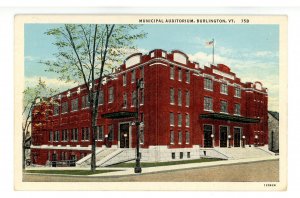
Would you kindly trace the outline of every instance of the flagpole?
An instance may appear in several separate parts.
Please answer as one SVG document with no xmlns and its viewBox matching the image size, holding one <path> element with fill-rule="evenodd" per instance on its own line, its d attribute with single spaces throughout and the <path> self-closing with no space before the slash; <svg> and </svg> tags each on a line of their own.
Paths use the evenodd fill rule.
<svg viewBox="0 0 300 198">
<path fill-rule="evenodd" d="M 213 44 L 212 53 L 212 63 L 214 66 L 214 51 L 215 43 L 213 38 L 212 40 Z"/>
</svg>

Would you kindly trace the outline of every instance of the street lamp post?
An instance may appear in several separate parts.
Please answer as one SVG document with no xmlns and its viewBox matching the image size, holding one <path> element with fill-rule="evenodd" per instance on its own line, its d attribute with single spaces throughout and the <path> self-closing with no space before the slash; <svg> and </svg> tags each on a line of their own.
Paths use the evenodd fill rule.
<svg viewBox="0 0 300 198">
<path fill-rule="evenodd" d="M 136 124 L 135 122 L 136 128 L 136 164 L 134 170 L 135 173 L 141 173 L 142 171 L 141 165 L 140 162 L 140 157 L 139 146 L 140 142 L 139 141 L 140 137 L 139 130 L 140 125 L 139 114 L 139 93 L 140 89 L 143 89 L 143 78 L 136 80 Z"/>
<path fill-rule="evenodd" d="M 242 145 L 244 149 L 245 147 L 245 136 L 243 134 L 242 139 L 242 141 L 243 145 Z"/>
<path fill-rule="evenodd" d="M 258 135 L 255 135 L 255 145 L 257 148 L 258 144 Z"/>
<path fill-rule="evenodd" d="M 127 141 L 126 143 L 127 139 L 127 134 L 125 132 L 124 136 L 125 142 L 125 148 L 127 148 L 127 143 L 126 145 Z"/>
<path fill-rule="evenodd" d="M 231 135 L 229 133 L 228 137 L 229 143 L 229 148 L 231 148 L 231 140 L 230 142 L 231 138 Z"/>
<path fill-rule="evenodd" d="M 211 134 L 212 143 L 212 147 L 214 147 L 214 134 Z"/>
</svg>

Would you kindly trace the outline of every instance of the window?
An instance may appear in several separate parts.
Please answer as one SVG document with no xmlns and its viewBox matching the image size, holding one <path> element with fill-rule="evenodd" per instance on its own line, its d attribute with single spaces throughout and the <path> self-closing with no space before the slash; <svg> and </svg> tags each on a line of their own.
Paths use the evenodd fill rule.
<svg viewBox="0 0 300 198">
<path fill-rule="evenodd" d="M 114 92 L 113 87 L 110 87 L 109 90 L 109 101 L 107 102 L 112 103 L 114 100 Z"/>
<path fill-rule="evenodd" d="M 170 66 L 170 79 L 174 80 L 174 75 L 175 73 L 174 66 Z"/>
<path fill-rule="evenodd" d="M 213 102 L 211 97 L 204 97 L 204 110 L 212 111 L 213 109 Z"/>
<path fill-rule="evenodd" d="M 144 90 L 143 88 L 140 92 L 140 105 L 143 105 L 144 103 Z"/>
<path fill-rule="evenodd" d="M 174 113 L 172 112 L 170 112 L 170 126 L 174 126 Z"/>
<path fill-rule="evenodd" d="M 134 91 L 132 92 L 131 105 L 133 107 L 137 106 L 136 105 L 137 100 L 135 99 L 137 99 L 136 95 L 136 91 Z"/>
<path fill-rule="evenodd" d="M 175 152 L 172 152 L 171 155 L 172 159 L 175 159 L 176 157 Z"/>
<path fill-rule="evenodd" d="M 213 84 L 212 79 L 208 78 L 204 78 L 204 88 L 207 90 L 213 90 Z"/>
<path fill-rule="evenodd" d="M 175 104 L 174 97 L 174 88 L 170 88 L 170 104 Z"/>
<path fill-rule="evenodd" d="M 182 72 L 181 68 L 178 68 L 178 81 L 182 81 Z"/>
<path fill-rule="evenodd" d="M 187 152 L 187 158 L 190 158 L 190 152 Z"/>
<path fill-rule="evenodd" d="M 178 126 L 182 126 L 182 114 L 180 112 L 178 115 Z"/>
<path fill-rule="evenodd" d="M 190 125 L 190 118 L 189 114 L 186 114 L 186 127 L 189 127 Z"/>
<path fill-rule="evenodd" d="M 143 78 L 144 78 L 144 67 L 142 65 L 140 68 L 140 77 Z"/>
<path fill-rule="evenodd" d="M 227 108 L 228 106 L 227 101 L 221 101 L 221 112 L 223 113 L 227 113 L 228 112 Z"/>
<path fill-rule="evenodd" d="M 188 91 L 186 91 L 186 107 L 189 107 L 190 105 L 190 92 Z"/>
<path fill-rule="evenodd" d="M 186 135 L 186 144 L 190 144 L 190 134 L 187 130 Z"/>
<path fill-rule="evenodd" d="M 140 144 L 144 144 L 144 131 L 142 128 L 140 131 Z"/>
<path fill-rule="evenodd" d="M 125 72 L 123 75 L 123 86 L 126 86 L 127 82 L 127 77 Z"/>
<path fill-rule="evenodd" d="M 59 113 L 59 105 L 58 104 L 54 104 L 53 116 L 54 115 L 58 115 Z"/>
<path fill-rule="evenodd" d="M 104 136 L 104 132 L 103 128 L 105 127 L 101 126 L 97 126 L 97 130 L 96 137 L 97 140 L 103 140 Z"/>
<path fill-rule="evenodd" d="M 99 99 L 97 100 L 99 100 L 98 104 L 101 105 L 105 104 L 104 103 L 104 92 L 105 91 L 101 90 L 99 92 Z"/>
<path fill-rule="evenodd" d="M 84 95 L 86 96 L 82 96 L 82 108 L 88 108 L 89 106 L 89 102 L 88 95 Z"/>
<path fill-rule="evenodd" d="M 123 95 L 123 108 L 127 108 L 127 95 L 125 92 Z"/>
<path fill-rule="evenodd" d="M 113 141 L 114 139 L 114 130 L 113 125 L 109 125 L 108 128 L 108 133 L 109 131 L 108 135 L 108 139 L 109 141 Z"/>
<path fill-rule="evenodd" d="M 228 85 L 223 83 L 222 82 L 221 86 L 220 90 L 221 88 L 220 92 L 223 94 L 226 94 L 227 96 L 228 92 Z"/>
<path fill-rule="evenodd" d="M 62 130 L 62 141 L 68 141 L 68 130 L 66 129 L 64 130 Z"/>
<path fill-rule="evenodd" d="M 182 144 L 182 132 L 180 130 L 178 133 L 178 144 Z"/>
<path fill-rule="evenodd" d="M 84 127 L 86 128 L 82 128 L 82 135 L 81 133 L 82 137 L 81 140 L 84 141 L 89 141 L 90 139 L 90 131 L 88 127 Z"/>
<path fill-rule="evenodd" d="M 49 131 L 49 142 L 52 142 L 53 140 L 53 131 Z"/>
<path fill-rule="evenodd" d="M 62 151 L 61 154 L 61 159 L 62 161 L 65 160 L 64 156 L 65 158 L 65 152 Z"/>
<path fill-rule="evenodd" d="M 60 138 L 60 136 L 59 131 L 55 131 L 54 141 L 57 142 L 59 142 Z"/>
<path fill-rule="evenodd" d="M 186 83 L 190 83 L 190 71 L 186 70 Z"/>
<path fill-rule="evenodd" d="M 63 102 L 62 105 L 62 113 L 67 113 L 68 111 L 68 102 Z"/>
<path fill-rule="evenodd" d="M 182 104 L 182 94 L 181 90 L 178 90 L 178 106 L 181 106 Z"/>
<path fill-rule="evenodd" d="M 236 86 L 235 89 L 235 97 L 236 97 L 240 98 L 241 96 L 241 88 Z"/>
<path fill-rule="evenodd" d="M 135 70 L 132 70 L 131 73 L 131 83 L 134 83 L 136 80 L 136 74 Z"/>
<path fill-rule="evenodd" d="M 240 115 L 240 104 L 235 104 L 234 114 L 236 115 Z"/>
<path fill-rule="evenodd" d="M 78 141 L 78 130 L 79 129 L 76 128 L 72 129 L 72 141 Z"/>
<path fill-rule="evenodd" d="M 183 152 L 180 152 L 180 159 L 183 159 Z"/>
<path fill-rule="evenodd" d="M 170 144 L 174 144 L 174 131 L 170 131 Z"/>
<path fill-rule="evenodd" d="M 78 98 L 74 99 L 71 101 L 71 111 L 77 111 L 78 109 Z"/>
</svg>

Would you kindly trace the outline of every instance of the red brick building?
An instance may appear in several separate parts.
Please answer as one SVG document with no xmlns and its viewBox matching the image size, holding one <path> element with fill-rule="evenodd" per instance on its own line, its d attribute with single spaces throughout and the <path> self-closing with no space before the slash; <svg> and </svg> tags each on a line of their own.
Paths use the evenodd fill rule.
<svg viewBox="0 0 300 198">
<path fill-rule="evenodd" d="M 136 79 L 143 79 L 144 88 L 139 91 L 139 118 L 144 125 L 140 132 L 140 145 L 142 156 L 142 161 L 165 161 L 177 159 L 199 158 L 201 149 L 216 147 L 226 147 L 263 146 L 268 144 L 268 98 L 267 89 L 263 87 L 261 82 L 250 83 L 250 82 L 243 83 L 229 67 L 223 64 L 212 65 L 208 67 L 200 68 L 198 64 L 190 61 L 187 55 L 177 50 L 168 53 L 164 50 L 156 49 L 145 55 L 139 53 L 129 56 L 119 68 L 111 75 L 104 79 L 99 98 L 99 114 L 97 118 L 97 148 L 131 149 L 136 147 L 136 126 L 131 124 L 135 119 L 130 112 L 136 112 Z M 90 153 L 91 149 L 90 119 L 89 106 L 87 99 L 87 91 L 84 86 L 78 86 L 50 98 L 56 101 L 61 105 L 48 106 L 47 114 L 33 113 L 32 142 L 32 163 L 37 164 L 45 164 L 47 160 L 51 161 L 78 160 Z M 37 105 L 37 109 L 42 107 Z"/>
</svg>

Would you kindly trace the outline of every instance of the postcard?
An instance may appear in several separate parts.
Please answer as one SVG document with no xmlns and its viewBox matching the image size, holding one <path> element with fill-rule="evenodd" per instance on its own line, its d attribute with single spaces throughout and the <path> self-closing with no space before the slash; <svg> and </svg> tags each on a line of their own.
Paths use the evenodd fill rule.
<svg viewBox="0 0 300 198">
<path fill-rule="evenodd" d="M 182 15 L 16 15 L 15 21 L 15 190 L 197 190 L 240 190 L 282 191 L 287 189 L 287 16 Z"/>
</svg>

